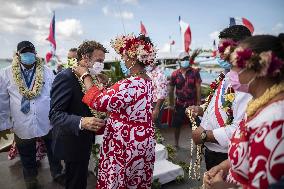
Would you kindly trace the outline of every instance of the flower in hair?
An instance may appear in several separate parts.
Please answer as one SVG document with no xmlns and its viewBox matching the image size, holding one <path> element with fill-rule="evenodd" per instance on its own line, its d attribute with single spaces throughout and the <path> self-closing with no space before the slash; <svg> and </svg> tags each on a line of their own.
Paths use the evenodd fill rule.
<svg viewBox="0 0 284 189">
<path fill-rule="evenodd" d="M 153 64 L 154 64 L 156 56 L 157 51 L 155 47 L 152 44 L 141 39 L 132 34 L 128 34 L 130 35 L 124 35 L 116 37 L 115 39 L 111 41 L 111 45 L 117 53 L 123 56 L 127 55 L 126 56 L 132 59 L 136 59 L 146 65 Z"/>
</svg>

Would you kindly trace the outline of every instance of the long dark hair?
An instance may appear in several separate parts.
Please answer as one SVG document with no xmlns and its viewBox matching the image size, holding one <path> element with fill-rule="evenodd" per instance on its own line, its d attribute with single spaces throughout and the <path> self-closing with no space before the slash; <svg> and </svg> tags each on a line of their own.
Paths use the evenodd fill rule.
<svg viewBox="0 0 284 189">
<path fill-rule="evenodd" d="M 283 61 L 284 61 L 284 40 L 283 33 L 282 33 L 278 35 L 280 36 L 266 35 L 258 35 L 247 38 L 242 41 L 241 41 L 240 45 L 243 45 L 250 49 L 254 52 L 259 54 L 263 52 L 270 51 L 271 51 L 279 58 Z M 281 69 L 279 74 L 274 78 L 272 79 L 276 79 L 278 82 L 284 80 L 284 64 Z M 251 69 L 258 70 L 257 64 L 255 65 L 257 66 Z"/>
</svg>

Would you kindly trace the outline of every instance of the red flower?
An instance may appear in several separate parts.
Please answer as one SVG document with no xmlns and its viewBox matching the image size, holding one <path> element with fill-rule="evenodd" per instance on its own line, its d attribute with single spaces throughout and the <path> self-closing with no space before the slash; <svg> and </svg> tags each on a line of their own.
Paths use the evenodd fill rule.
<svg viewBox="0 0 284 189">
<path fill-rule="evenodd" d="M 280 70 L 282 68 L 283 64 L 284 64 L 282 60 L 280 60 L 273 52 L 272 57 L 272 59 L 267 72 L 268 73 L 274 74 L 274 72 Z"/>
<path fill-rule="evenodd" d="M 246 63 L 246 61 L 250 59 L 251 58 L 253 53 L 251 49 L 245 49 L 242 51 L 237 51 L 237 63 L 238 67 L 243 68 L 245 67 Z"/>
<path fill-rule="evenodd" d="M 229 108 L 227 112 L 227 115 L 232 116 L 233 114 L 233 112 L 231 108 Z"/>
<path fill-rule="evenodd" d="M 216 82 L 212 82 L 210 85 L 211 90 L 212 89 L 216 89 L 217 85 Z"/>
</svg>

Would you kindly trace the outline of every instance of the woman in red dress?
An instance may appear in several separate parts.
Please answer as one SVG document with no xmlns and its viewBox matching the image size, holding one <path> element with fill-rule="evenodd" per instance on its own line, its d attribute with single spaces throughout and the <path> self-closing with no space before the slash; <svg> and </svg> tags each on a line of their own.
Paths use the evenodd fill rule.
<svg viewBox="0 0 284 189">
<path fill-rule="evenodd" d="M 148 37 L 142 36 L 137 37 L 133 35 L 127 35 L 118 37 L 112 41 L 112 46 L 118 54 L 120 54 L 125 62 L 126 68 L 130 70 L 130 76 L 127 78 L 118 82 L 111 87 L 106 89 L 100 89 L 92 83 L 92 79 L 89 75 L 87 70 L 81 67 L 75 68 L 75 73 L 83 79 L 87 91 L 82 101 L 95 110 L 102 112 L 108 112 L 109 116 L 105 128 L 103 142 L 100 153 L 100 157 L 97 184 L 96 189 L 117 189 L 136 188 L 142 189 L 151 188 L 152 179 L 155 157 L 155 148 L 154 129 L 152 123 L 152 82 L 145 73 L 144 67 L 153 63 L 157 52 Z"/>
<path fill-rule="evenodd" d="M 223 188 L 235 186 L 242 186 L 243 188 L 260 189 L 266 189 L 279 182 L 283 181 L 284 173 L 284 53 L 283 40 L 279 37 L 268 35 L 262 35 L 249 38 L 241 42 L 235 50 L 227 49 L 228 54 L 233 52 L 230 56 L 230 60 L 234 67 L 230 74 L 232 86 L 236 90 L 252 94 L 253 100 L 248 103 L 245 120 L 241 122 L 239 128 L 232 137 L 228 155 L 228 159 L 210 170 L 204 175 L 204 181 L 206 188 Z M 227 182 L 224 182 L 226 176 Z"/>
</svg>

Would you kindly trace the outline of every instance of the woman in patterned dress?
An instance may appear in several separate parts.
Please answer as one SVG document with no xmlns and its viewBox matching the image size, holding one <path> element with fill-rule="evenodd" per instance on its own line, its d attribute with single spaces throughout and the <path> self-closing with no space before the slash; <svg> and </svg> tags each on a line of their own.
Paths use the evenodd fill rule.
<svg viewBox="0 0 284 189">
<path fill-rule="evenodd" d="M 152 179 L 155 157 L 155 148 L 154 129 L 152 123 L 152 82 L 146 74 L 144 68 L 146 66 L 154 63 L 156 51 L 149 38 L 142 36 L 127 35 L 118 37 L 111 42 L 112 46 L 118 54 L 120 54 L 125 62 L 126 67 L 130 70 L 130 77 L 118 82 L 108 89 L 100 89 L 93 84 L 86 69 L 78 66 L 75 70 L 76 74 L 80 76 L 84 82 L 87 91 L 82 101 L 92 108 L 102 112 L 108 112 L 109 117 L 105 128 L 103 142 L 100 153 L 100 158 L 97 185 L 96 189 L 121 189 L 132 188 L 143 189 L 151 188 Z"/>
<path fill-rule="evenodd" d="M 236 90 L 252 94 L 253 99 L 248 105 L 245 118 L 240 124 L 239 128 L 232 137 L 227 160 L 209 170 L 204 176 L 204 181 L 206 188 L 222 188 L 237 186 L 242 186 L 243 188 L 260 189 L 265 189 L 279 182 L 283 182 L 284 172 L 284 55 L 283 38 L 268 35 L 262 35 L 258 36 L 254 36 L 243 41 L 237 47 L 230 56 L 233 67 L 233 71 L 229 72 L 233 87 Z M 227 182 L 224 182 L 226 176 Z"/>
</svg>

